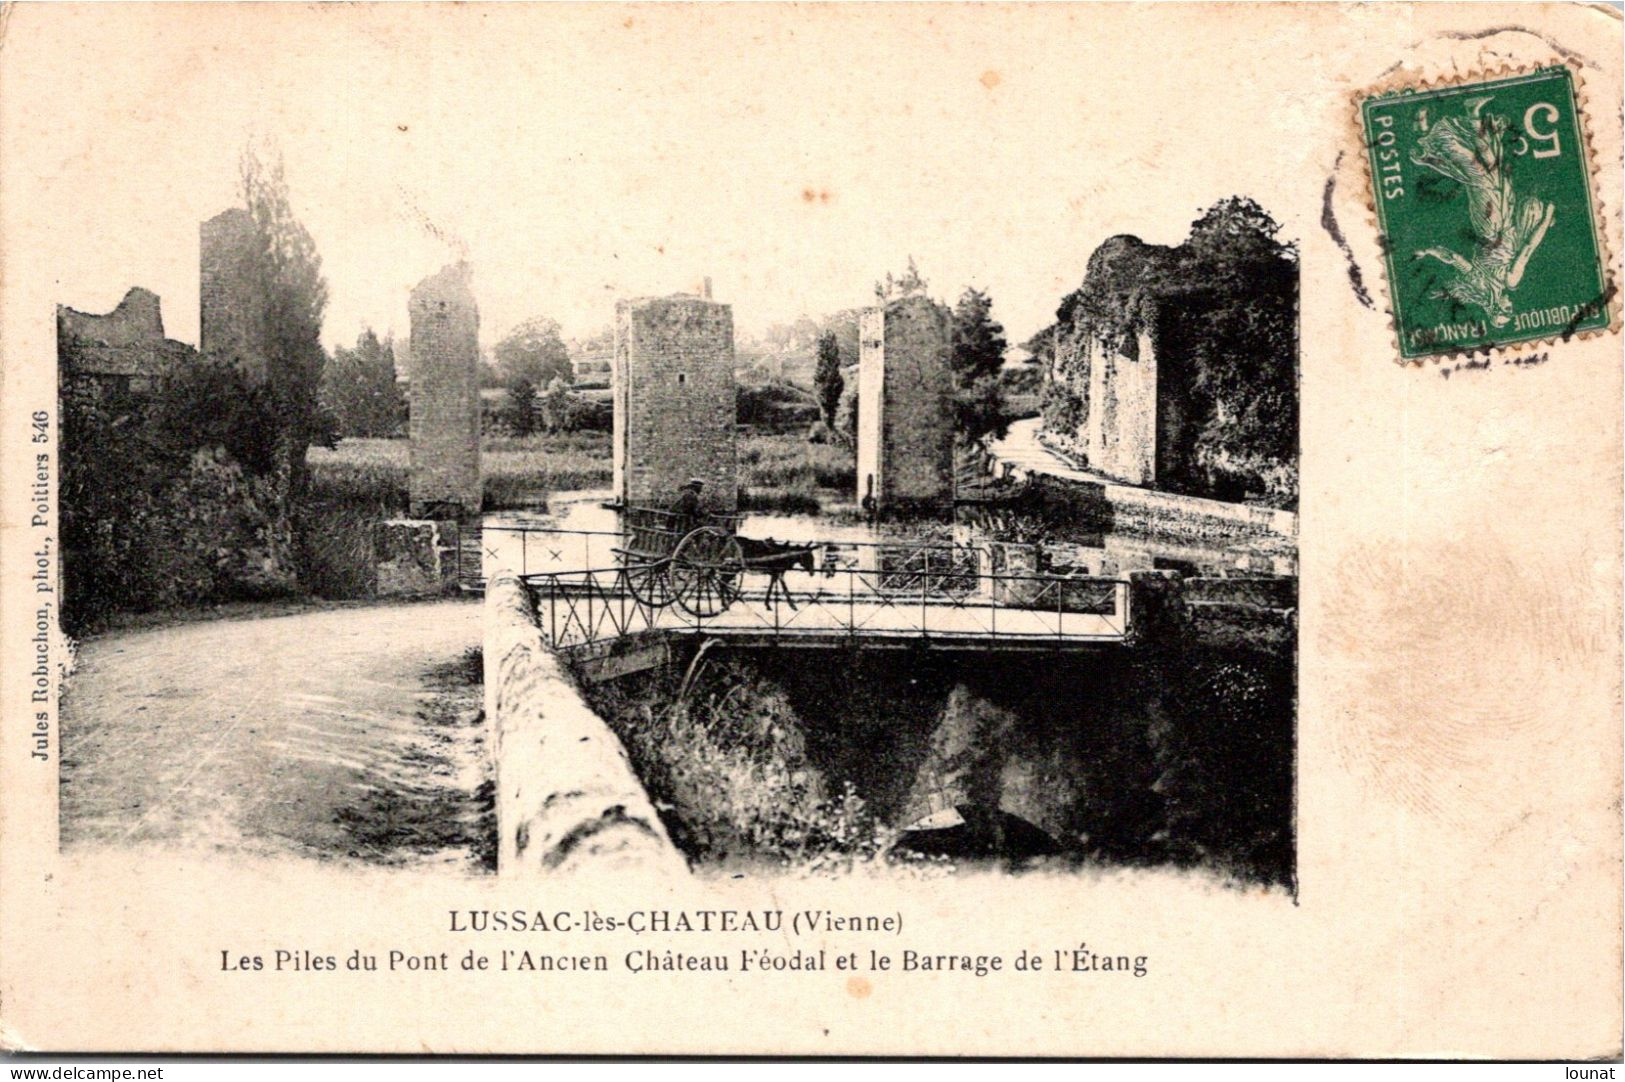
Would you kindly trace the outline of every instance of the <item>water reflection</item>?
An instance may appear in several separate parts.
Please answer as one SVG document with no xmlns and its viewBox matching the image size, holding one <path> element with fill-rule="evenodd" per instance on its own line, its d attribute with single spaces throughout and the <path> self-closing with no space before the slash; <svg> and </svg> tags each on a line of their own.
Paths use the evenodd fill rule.
<svg viewBox="0 0 1625 1082">
<path fill-rule="evenodd" d="M 1021 572 L 1068 574 L 1121 578 L 1134 571 L 1171 570 L 1190 576 L 1297 575 L 1297 558 L 1290 540 L 1261 531 L 1232 531 L 1213 538 L 1175 538 L 1077 526 L 1050 528 L 1042 539 L 1030 542 L 1011 541 L 1008 523 L 985 523 L 972 513 L 953 525 L 942 522 L 889 522 L 879 525 L 805 514 L 746 513 L 739 528 L 742 536 L 792 543 L 831 543 L 861 546 L 893 542 L 910 546 L 928 543 L 987 551 L 996 545 L 1004 554 L 991 560 Z M 616 567 L 620 515 L 610 504 L 609 490 L 557 493 L 545 511 L 508 511 L 486 515 L 488 573 L 493 560 L 530 572 Z M 501 539 L 501 527 L 523 527 L 581 534 L 546 545 L 516 533 Z"/>
</svg>

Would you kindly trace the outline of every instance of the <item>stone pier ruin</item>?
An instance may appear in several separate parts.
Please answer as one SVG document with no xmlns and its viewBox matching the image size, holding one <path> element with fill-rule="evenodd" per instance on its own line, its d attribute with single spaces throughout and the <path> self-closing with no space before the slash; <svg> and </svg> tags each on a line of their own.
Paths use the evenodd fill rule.
<svg viewBox="0 0 1625 1082">
<path fill-rule="evenodd" d="M 953 379 L 950 364 L 950 312 L 923 295 L 905 297 L 862 312 L 859 331 L 858 496 L 865 506 L 879 511 L 890 506 L 946 503 L 952 499 L 954 464 Z"/>
<path fill-rule="evenodd" d="M 704 480 L 703 504 L 711 511 L 730 512 L 737 508 L 736 401 L 732 307 L 702 296 L 681 295 L 630 300 L 618 303 L 612 381 L 614 405 L 613 482 L 615 496 L 622 504 L 667 507 L 688 478 Z"/>
<path fill-rule="evenodd" d="M 261 355 L 249 319 L 259 308 L 257 302 L 261 287 L 254 273 L 256 236 L 252 218 L 245 208 L 230 208 L 200 224 L 200 353 L 207 358 L 235 364 L 253 384 L 265 381 L 269 373 L 266 359 Z"/>
<path fill-rule="evenodd" d="M 1200 472 L 1195 461 L 1195 440 L 1200 430 L 1199 420 L 1212 407 L 1196 388 L 1187 350 L 1180 348 L 1184 325 L 1200 317 L 1199 301 L 1170 306 L 1146 301 L 1144 325 L 1111 344 L 1089 335 L 1067 344 L 1075 357 L 1076 381 L 1084 390 L 1085 416 L 1076 436 L 1091 471 L 1134 485 L 1178 489 L 1190 483 Z"/>
<path fill-rule="evenodd" d="M 412 515 L 424 518 L 463 518 L 478 515 L 484 502 L 480 466 L 480 405 L 478 371 L 478 309 L 471 290 L 467 264 L 457 262 L 419 283 L 410 294 L 410 469 L 409 492 Z"/>
</svg>

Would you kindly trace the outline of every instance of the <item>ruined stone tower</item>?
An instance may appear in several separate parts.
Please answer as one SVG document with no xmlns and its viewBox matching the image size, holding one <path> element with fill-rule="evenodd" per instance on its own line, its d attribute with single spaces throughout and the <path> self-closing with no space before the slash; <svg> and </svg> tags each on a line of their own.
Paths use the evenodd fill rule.
<svg viewBox="0 0 1625 1082">
<path fill-rule="evenodd" d="M 1166 415 L 1167 409 L 1159 410 L 1158 355 L 1149 332 L 1142 330 L 1113 349 L 1093 338 L 1086 342 L 1089 408 L 1083 431 L 1085 450 L 1090 469 L 1135 485 L 1156 485 L 1159 459 L 1158 434 L 1159 413 Z"/>
<path fill-rule="evenodd" d="M 200 224 L 200 351 L 206 358 L 234 362 L 252 382 L 263 382 L 268 376 L 268 363 L 259 351 L 251 320 L 258 307 L 253 302 L 258 288 L 253 277 L 254 247 L 257 241 L 251 216 L 244 208 L 231 208 Z"/>
<path fill-rule="evenodd" d="M 900 504 L 943 503 L 952 500 L 954 459 L 953 377 L 950 366 L 950 312 L 923 295 L 905 297 L 862 312 L 859 330 L 858 497 L 865 502 L 872 496 L 875 510 Z"/>
<path fill-rule="evenodd" d="M 617 306 L 615 349 L 612 372 L 614 410 L 613 471 L 615 496 L 625 504 L 665 507 L 674 499 L 683 483 L 693 476 L 706 481 L 702 500 L 710 511 L 733 511 L 737 506 L 736 417 L 732 307 L 700 296 L 677 295 L 622 301 Z"/>
<path fill-rule="evenodd" d="M 410 435 L 411 457 L 409 491 L 412 514 L 429 519 L 474 516 L 482 510 L 483 494 L 480 467 L 480 404 L 478 380 L 478 309 L 471 290 L 467 265 L 458 262 L 421 281 L 410 294 Z"/>
</svg>

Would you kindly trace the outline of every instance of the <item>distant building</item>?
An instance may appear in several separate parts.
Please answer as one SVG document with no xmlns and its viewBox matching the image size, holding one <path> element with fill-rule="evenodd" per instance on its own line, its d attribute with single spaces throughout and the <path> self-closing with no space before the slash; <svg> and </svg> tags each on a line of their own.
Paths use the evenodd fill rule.
<svg viewBox="0 0 1625 1082">
<path fill-rule="evenodd" d="M 625 504 L 667 506 L 689 478 L 705 481 L 704 502 L 713 511 L 733 511 L 737 505 L 736 395 L 732 307 L 703 296 L 683 295 L 622 301 L 618 305 L 613 362 L 613 483 L 616 497 Z"/>
<path fill-rule="evenodd" d="M 165 337 L 158 295 L 140 287 L 131 288 L 113 311 L 101 315 L 86 313 L 58 304 L 57 321 L 59 379 L 65 383 L 74 380 L 90 380 L 103 390 L 145 392 L 173 366 L 195 355 L 194 347 Z"/>
<path fill-rule="evenodd" d="M 575 384 L 582 386 L 608 386 L 611 381 L 614 356 L 613 349 L 583 351 L 572 355 L 571 360 Z"/>
</svg>

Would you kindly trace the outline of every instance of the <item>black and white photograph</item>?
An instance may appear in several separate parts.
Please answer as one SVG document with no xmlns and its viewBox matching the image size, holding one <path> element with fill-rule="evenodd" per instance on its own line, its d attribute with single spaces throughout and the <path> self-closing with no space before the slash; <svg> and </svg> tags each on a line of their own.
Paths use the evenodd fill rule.
<svg viewBox="0 0 1625 1082">
<path fill-rule="evenodd" d="M 109 313 L 58 310 L 64 454 L 63 571 L 67 628 L 91 628 L 64 700 L 64 843 L 166 841 L 287 850 L 316 858 L 520 872 L 634 847 L 666 850 L 697 869 L 838 867 L 855 861 L 1180 864 L 1289 888 L 1292 878 L 1297 455 L 1296 252 L 1264 209 L 1242 195 L 1218 200 L 1175 245 L 1116 235 L 1097 246 L 1050 322 L 1012 344 L 987 291 L 968 286 L 946 303 L 915 264 L 874 284 L 870 303 L 745 331 L 709 277 L 695 291 L 615 300 L 605 327 L 567 340 L 546 312 L 484 340 L 472 264 L 451 262 L 411 290 L 408 328 L 360 329 L 352 345 L 323 343 L 329 285 L 315 240 L 292 208 L 283 159 L 245 156 L 243 202 L 200 223 L 201 347 L 166 337 L 159 296 L 135 284 Z M 598 755 L 546 763 L 551 711 L 567 701 Z"/>
</svg>

